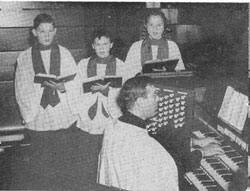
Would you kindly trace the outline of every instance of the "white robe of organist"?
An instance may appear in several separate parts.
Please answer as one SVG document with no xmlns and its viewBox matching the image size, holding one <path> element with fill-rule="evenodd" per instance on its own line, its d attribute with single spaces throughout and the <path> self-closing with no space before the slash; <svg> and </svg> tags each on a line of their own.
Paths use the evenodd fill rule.
<svg viewBox="0 0 250 191">
<path fill-rule="evenodd" d="M 116 103 L 116 98 L 119 92 L 120 88 L 114 88 L 110 87 L 109 92 L 107 97 L 102 94 L 103 93 L 98 92 L 94 93 L 91 92 L 85 93 L 81 85 L 81 90 L 80 113 L 81 121 L 80 128 L 85 131 L 89 132 L 91 134 L 103 134 L 105 127 L 113 125 L 113 121 L 121 115 L 121 111 Z M 116 59 L 116 76 L 121 76 L 123 83 L 132 76 L 130 72 L 127 68 L 124 62 L 117 58 Z M 87 71 L 88 63 L 90 58 L 86 58 L 81 60 L 78 65 L 78 74 L 80 77 L 82 83 L 88 79 L 87 75 Z M 88 116 L 88 109 L 96 103 L 97 105 L 97 109 L 95 117 L 92 119 Z M 105 69 L 106 69 L 104 64 L 97 64 L 97 76 L 105 76 Z M 102 112 L 102 105 L 107 113 L 108 113 L 109 117 L 105 117 Z"/>
<path fill-rule="evenodd" d="M 64 83 L 66 91 L 65 93 L 61 93 L 57 91 L 60 99 L 60 103 L 53 107 L 49 105 L 44 109 L 40 104 L 40 103 L 44 88 L 38 83 L 34 83 L 34 77 L 35 75 L 32 62 L 31 47 L 26 50 L 21 52 L 17 60 L 17 64 L 15 80 L 15 89 L 16 97 L 20 110 L 21 114 L 23 118 L 26 123 L 26 127 L 33 130 L 39 131 L 43 131 L 63 129 L 68 128 L 72 124 L 79 119 L 78 110 L 80 91 L 80 82 L 77 76 L 71 81 Z M 77 72 L 76 64 L 70 52 L 65 48 L 59 45 L 60 54 L 61 60 L 60 75 L 65 76 L 73 74 Z M 42 50 L 41 55 L 45 69 L 48 73 L 50 66 L 50 54 L 51 50 Z"/>
<path fill-rule="evenodd" d="M 143 40 L 139 40 L 141 41 L 137 41 L 132 44 L 127 54 L 127 56 L 125 62 L 128 67 L 129 67 L 129 71 L 133 73 L 133 75 L 137 74 L 137 73 L 141 72 L 142 68 L 141 61 L 141 49 Z M 177 44 L 173 41 L 169 40 L 165 42 L 168 43 L 169 51 L 169 59 L 179 59 L 179 61 L 175 69 L 176 71 L 181 70 L 185 70 L 185 68 L 181 55 L 180 51 Z M 154 61 L 157 57 L 158 46 L 157 48 L 157 46 L 152 46 L 152 56 Z"/>
<path fill-rule="evenodd" d="M 178 176 L 176 164 L 170 155 L 157 141 L 149 136 L 146 130 L 130 124 L 122 122 L 118 120 L 114 127 L 106 128 L 104 135 L 103 146 L 99 156 L 98 173 L 98 177 L 97 182 L 104 185 L 111 186 L 131 191 L 178 191 Z"/>
</svg>

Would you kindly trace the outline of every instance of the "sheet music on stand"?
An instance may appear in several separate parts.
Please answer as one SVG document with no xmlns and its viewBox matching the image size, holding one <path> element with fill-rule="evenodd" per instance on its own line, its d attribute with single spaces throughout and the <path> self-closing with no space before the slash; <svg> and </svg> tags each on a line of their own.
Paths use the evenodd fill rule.
<svg viewBox="0 0 250 191">
<path fill-rule="evenodd" d="M 229 86 L 228 86 L 219 112 L 218 114 L 218 118 L 219 118 L 223 121 L 229 125 L 236 131 L 241 134 L 242 131 L 247 117 L 249 104 L 248 106 L 248 97 L 245 95 L 237 91 L 233 88 Z"/>
</svg>

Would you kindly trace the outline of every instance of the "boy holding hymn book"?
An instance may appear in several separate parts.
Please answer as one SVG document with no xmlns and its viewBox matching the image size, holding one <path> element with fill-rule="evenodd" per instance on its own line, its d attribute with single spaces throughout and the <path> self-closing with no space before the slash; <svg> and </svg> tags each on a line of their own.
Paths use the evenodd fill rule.
<svg viewBox="0 0 250 191">
<path fill-rule="evenodd" d="M 79 176 L 78 172 L 80 160 L 79 155 L 80 151 L 73 148 L 76 135 L 76 122 L 79 118 L 78 109 L 80 94 L 80 81 L 76 75 L 77 71 L 77 66 L 69 50 L 55 42 L 56 28 L 55 21 L 50 15 L 44 14 L 40 14 L 33 20 L 33 26 L 32 33 L 35 39 L 34 45 L 20 53 L 17 60 L 17 66 L 15 76 L 15 89 L 16 99 L 23 119 L 25 123 L 26 134 L 30 139 L 31 146 L 27 147 L 27 153 L 24 152 L 26 160 L 20 167 L 19 173 L 23 174 L 18 177 L 18 172 L 12 173 L 16 176 L 11 178 L 15 183 L 19 182 L 23 185 L 17 185 L 11 189 L 21 189 L 28 190 L 39 189 L 44 190 L 51 189 L 51 182 L 61 184 L 65 183 L 69 173 L 73 177 Z M 48 77 L 54 76 L 54 79 Z M 24 174 L 27 172 L 31 174 Z"/>
<path fill-rule="evenodd" d="M 78 75 L 80 76 L 82 83 L 81 110 L 80 112 L 81 122 L 82 120 L 81 128 L 91 134 L 103 134 L 104 128 L 107 126 L 112 125 L 112 119 L 116 118 L 120 115 L 120 111 L 116 103 L 116 97 L 121 86 L 124 81 L 130 77 L 129 71 L 125 69 L 125 64 L 119 59 L 110 54 L 113 44 L 110 34 L 106 31 L 101 29 L 96 31 L 93 36 L 92 43 L 92 47 L 96 53 L 88 58 L 86 58 L 81 60 L 78 65 Z"/>
</svg>

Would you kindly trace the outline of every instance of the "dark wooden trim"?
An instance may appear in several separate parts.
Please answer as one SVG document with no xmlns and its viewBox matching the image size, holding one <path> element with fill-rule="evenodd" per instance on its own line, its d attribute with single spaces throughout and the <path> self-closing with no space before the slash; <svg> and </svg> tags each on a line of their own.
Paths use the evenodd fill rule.
<svg viewBox="0 0 250 191">
<path fill-rule="evenodd" d="M 15 66 L 17 58 L 21 51 L 12 51 L 10 52 L 0 52 L 0 64 L 1 62 L 0 69 L 0 82 L 3 81 L 12 81 L 14 78 L 14 74 Z M 85 57 L 87 57 L 87 53 L 86 50 L 80 49 L 70 49 L 70 51 L 75 59 L 76 63 L 77 63 L 82 59 Z"/>
</svg>

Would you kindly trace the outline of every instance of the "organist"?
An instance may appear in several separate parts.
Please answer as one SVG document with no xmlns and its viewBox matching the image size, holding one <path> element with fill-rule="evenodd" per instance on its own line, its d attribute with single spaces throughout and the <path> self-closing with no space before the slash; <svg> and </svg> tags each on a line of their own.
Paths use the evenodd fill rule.
<svg viewBox="0 0 250 191">
<path fill-rule="evenodd" d="M 168 190 L 175 191 L 179 190 L 178 185 L 178 178 L 176 164 L 171 156 L 158 142 L 148 135 L 146 128 L 146 119 L 152 117 L 155 113 L 157 109 L 158 91 L 153 85 L 149 77 L 135 77 L 126 81 L 122 88 L 118 97 L 118 104 L 122 110 L 123 114 L 114 126 L 105 129 L 103 145 L 100 155 L 98 179 L 98 183 L 133 191 L 164 191 Z"/>
</svg>

